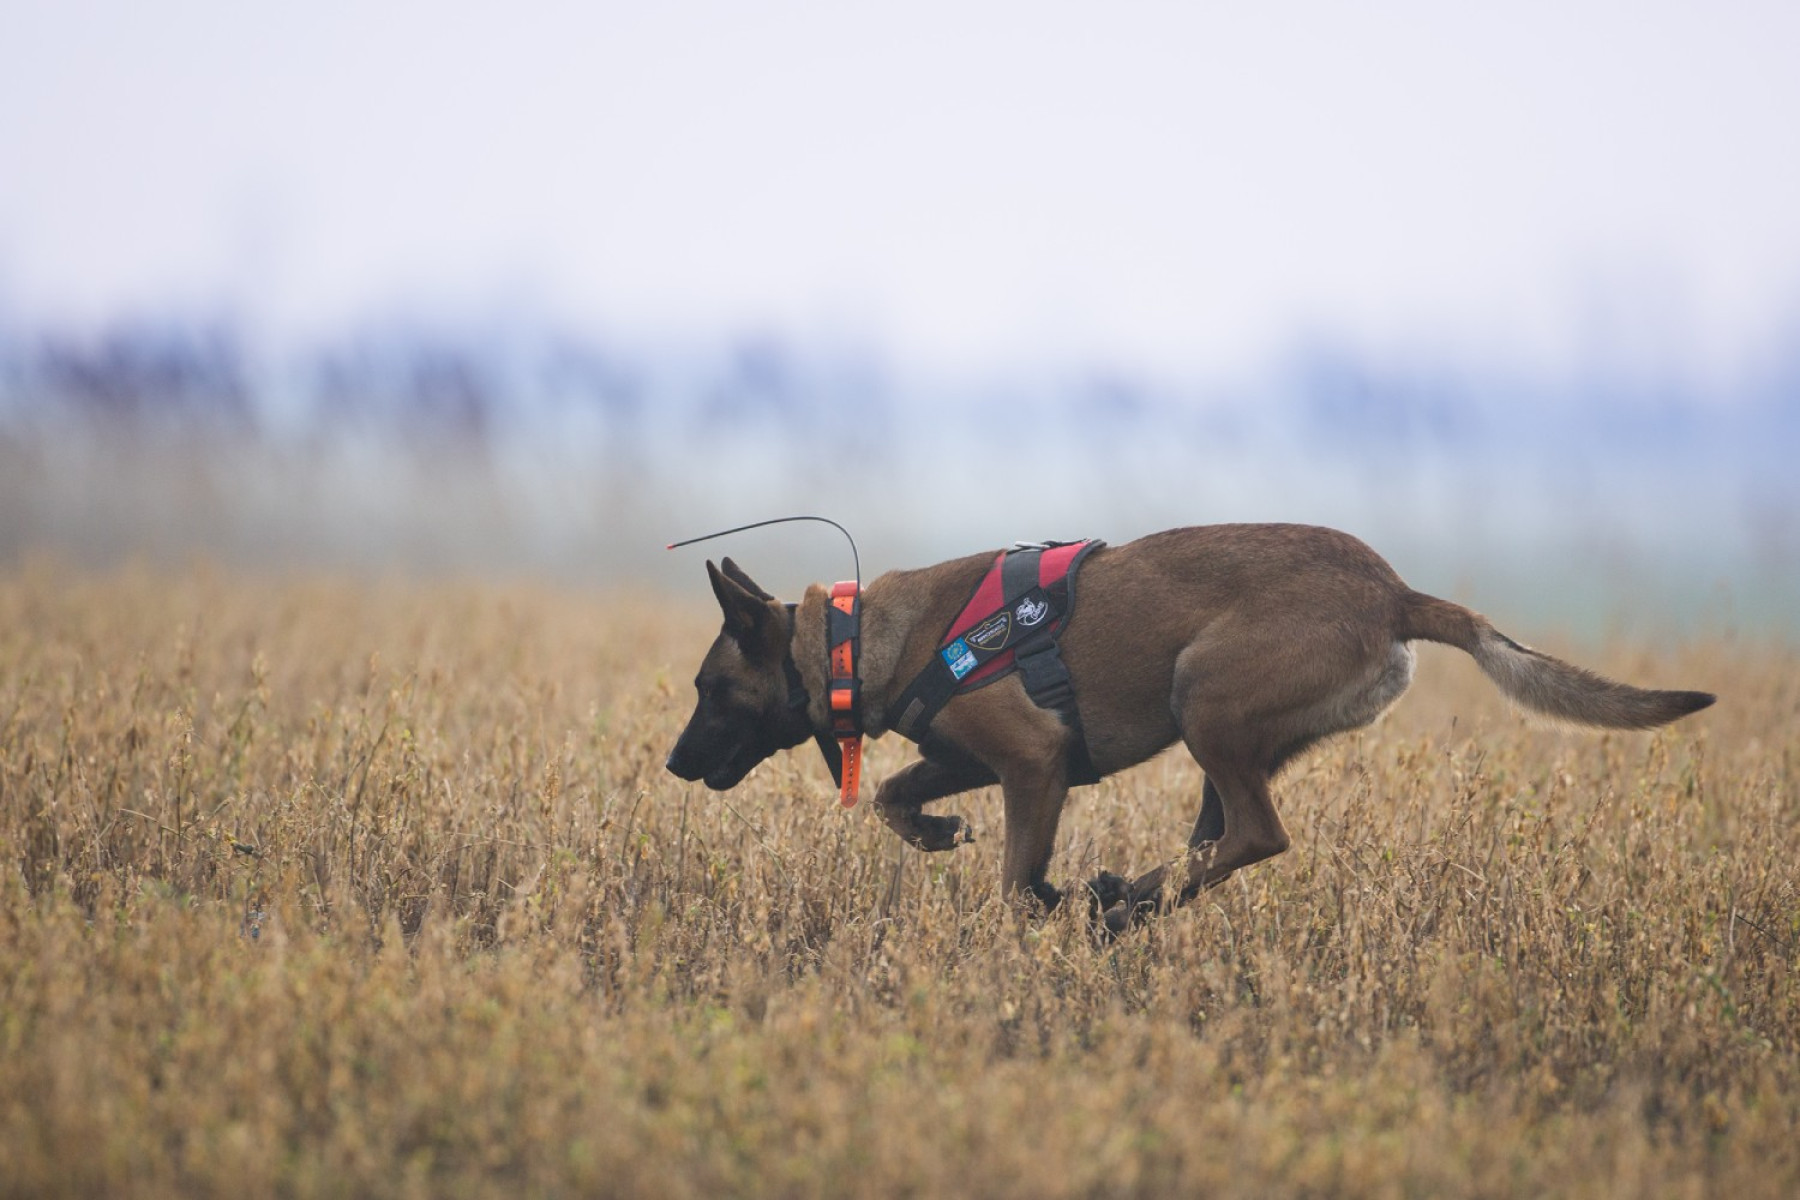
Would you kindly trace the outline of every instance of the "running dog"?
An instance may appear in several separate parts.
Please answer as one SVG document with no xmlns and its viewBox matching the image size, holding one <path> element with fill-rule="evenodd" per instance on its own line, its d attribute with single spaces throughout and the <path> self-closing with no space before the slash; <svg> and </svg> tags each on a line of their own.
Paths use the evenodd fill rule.
<svg viewBox="0 0 1800 1200">
<path fill-rule="evenodd" d="M 951 849 L 971 837 L 962 817 L 925 814 L 925 804 L 996 782 L 1004 793 L 1004 892 L 1054 908 L 1063 894 L 1046 879 L 1068 789 L 1141 763 L 1180 739 L 1205 775 L 1186 858 L 1129 879 L 1106 872 L 1088 885 L 1095 911 L 1114 934 L 1151 911 L 1187 900 L 1290 845 L 1269 788 L 1281 768 L 1322 738 L 1371 724 L 1400 697 L 1414 677 L 1413 641 L 1439 642 L 1467 652 L 1510 701 L 1555 721 L 1612 729 L 1649 729 L 1712 705 L 1711 693 L 1643 689 L 1612 681 L 1514 642 L 1469 608 L 1413 590 L 1363 541 L 1328 528 L 1278 524 L 1234 524 L 1169 530 L 1115 547 L 1094 544 L 1080 565 L 1076 609 L 1072 577 L 1061 598 L 1067 606 L 1053 642 L 1018 642 L 1018 652 L 1054 647 L 1065 670 L 1060 704 L 1033 697 L 1022 669 L 1001 673 L 979 689 L 948 691 L 928 725 L 907 727 L 895 707 L 931 675 L 973 665 L 971 640 L 1013 636 L 1006 610 L 958 638 L 946 636 L 999 562 L 993 552 L 878 577 L 848 605 L 816 583 L 796 605 L 779 602 L 728 559 L 706 565 L 724 621 L 695 678 L 698 703 L 666 764 L 675 775 L 724 791 L 772 753 L 816 740 L 835 772 L 843 772 L 844 694 L 854 702 L 857 734 L 904 730 L 919 741 L 922 756 L 881 783 L 874 800 L 881 816 L 904 840 L 927 852 Z M 1023 615 L 1041 617 L 1046 590 L 1021 599 Z M 836 609 L 855 620 L 848 635 L 836 631 Z M 840 653 L 846 643 L 856 659 L 847 678 Z"/>
</svg>

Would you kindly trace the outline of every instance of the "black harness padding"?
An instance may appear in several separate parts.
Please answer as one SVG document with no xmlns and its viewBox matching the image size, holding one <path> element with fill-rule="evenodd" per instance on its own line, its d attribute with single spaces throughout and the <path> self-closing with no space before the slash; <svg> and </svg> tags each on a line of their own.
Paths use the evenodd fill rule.
<svg viewBox="0 0 1800 1200">
<path fill-rule="evenodd" d="M 1066 773 L 1070 784 L 1093 783 L 1100 777 L 1091 760 L 1071 678 L 1057 643 L 1074 611 L 1076 571 L 1086 555 L 1104 543 L 1093 541 L 1079 544 L 1060 574 L 1047 582 L 1040 579 L 1043 553 L 1070 545 L 1066 543 L 1021 544 L 1007 551 L 977 586 L 968 603 L 946 630 L 938 651 L 892 705 L 892 728 L 914 741 L 924 741 L 933 718 L 954 695 L 992 683 L 1016 670 L 1030 698 L 1040 706 L 1057 712 L 1072 732 Z M 976 605 L 985 588 L 992 598 L 990 579 L 997 568 L 1000 577 L 999 606 Z M 994 662 L 1010 654 L 1010 662 Z"/>
<path fill-rule="evenodd" d="M 1001 562 L 1001 573 L 1003 593 L 1003 607 L 1010 609 L 1026 596 L 1028 592 L 1039 585 L 1040 566 L 1044 545 L 1019 546 L 1005 552 Z"/>
</svg>

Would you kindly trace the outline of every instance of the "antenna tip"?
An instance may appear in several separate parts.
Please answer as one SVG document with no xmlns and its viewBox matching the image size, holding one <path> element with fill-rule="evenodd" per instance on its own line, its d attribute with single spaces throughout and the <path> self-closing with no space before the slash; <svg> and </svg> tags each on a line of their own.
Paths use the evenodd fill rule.
<svg viewBox="0 0 1800 1200">
<path fill-rule="evenodd" d="M 666 545 L 665 550 L 673 550 L 677 546 L 673 543 L 671 543 Z"/>
</svg>

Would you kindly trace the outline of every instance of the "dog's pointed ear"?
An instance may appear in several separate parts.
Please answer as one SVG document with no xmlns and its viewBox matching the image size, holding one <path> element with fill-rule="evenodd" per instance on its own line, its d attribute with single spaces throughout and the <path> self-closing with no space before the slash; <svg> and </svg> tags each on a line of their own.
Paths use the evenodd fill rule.
<svg viewBox="0 0 1800 1200">
<path fill-rule="evenodd" d="M 735 582 L 758 599 L 766 602 L 773 601 L 775 597 L 757 584 L 729 557 L 725 557 L 721 564 L 722 573 L 729 579 Z"/>
<path fill-rule="evenodd" d="M 760 598 L 707 560 L 706 565 L 713 590 L 722 610 L 726 631 L 741 643 L 746 642 L 759 631 L 771 615 L 768 601 Z M 727 558 L 727 567 L 733 566 Z"/>
<path fill-rule="evenodd" d="M 832 774 L 834 783 L 842 787 L 842 750 L 837 742 L 828 734 L 815 732 L 815 740 Z"/>
</svg>

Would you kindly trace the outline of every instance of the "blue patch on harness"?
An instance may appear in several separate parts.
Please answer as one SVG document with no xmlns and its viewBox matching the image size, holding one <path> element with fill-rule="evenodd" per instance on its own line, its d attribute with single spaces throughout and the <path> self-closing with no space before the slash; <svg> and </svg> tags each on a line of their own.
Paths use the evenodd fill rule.
<svg viewBox="0 0 1800 1200">
<path fill-rule="evenodd" d="M 961 680 L 976 668 L 977 664 L 976 656 L 963 639 L 958 638 L 939 652 L 956 680 Z"/>
</svg>

